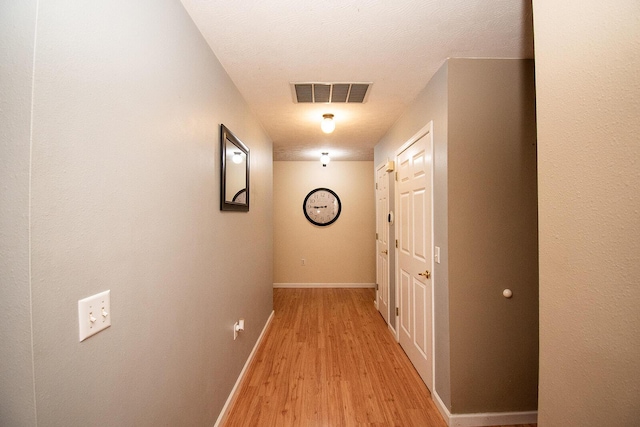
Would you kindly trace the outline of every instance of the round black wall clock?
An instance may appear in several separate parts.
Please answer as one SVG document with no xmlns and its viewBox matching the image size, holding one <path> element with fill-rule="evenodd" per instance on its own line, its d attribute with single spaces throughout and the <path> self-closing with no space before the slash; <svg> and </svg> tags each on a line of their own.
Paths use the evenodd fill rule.
<svg viewBox="0 0 640 427">
<path fill-rule="evenodd" d="M 308 193 L 303 202 L 303 211 L 305 216 L 312 224 L 320 226 L 327 226 L 335 222 L 338 218 L 341 212 L 341 202 L 337 194 L 333 191 L 327 188 L 317 188 Z"/>
</svg>

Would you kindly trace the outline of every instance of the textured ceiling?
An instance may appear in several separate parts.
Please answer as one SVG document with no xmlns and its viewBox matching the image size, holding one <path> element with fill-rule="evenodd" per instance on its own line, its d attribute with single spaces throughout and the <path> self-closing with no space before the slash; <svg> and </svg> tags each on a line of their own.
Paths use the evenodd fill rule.
<svg viewBox="0 0 640 427">
<path fill-rule="evenodd" d="M 316 160 L 322 151 L 329 151 L 333 160 L 372 160 L 374 146 L 394 123 L 448 57 L 533 58 L 531 0 L 403 0 L 383 1 L 375 0 L 310 2 L 305 0 L 238 1 L 218 0 L 181 0 L 185 7 L 220 61 L 274 142 L 274 160 Z M 366 104 L 297 104 L 292 101 L 291 82 L 373 82 Z M 319 129 L 323 113 L 335 114 L 336 130 L 327 136 Z"/>
</svg>

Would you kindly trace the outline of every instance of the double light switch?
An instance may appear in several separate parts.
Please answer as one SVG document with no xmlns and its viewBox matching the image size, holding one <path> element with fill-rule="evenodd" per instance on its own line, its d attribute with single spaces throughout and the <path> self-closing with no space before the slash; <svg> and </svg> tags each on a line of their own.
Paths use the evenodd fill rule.
<svg viewBox="0 0 640 427">
<path fill-rule="evenodd" d="M 110 299 L 110 290 L 108 290 L 83 299 L 78 301 L 79 331 L 79 341 L 83 341 L 87 338 L 108 327 L 111 326 Z"/>
</svg>

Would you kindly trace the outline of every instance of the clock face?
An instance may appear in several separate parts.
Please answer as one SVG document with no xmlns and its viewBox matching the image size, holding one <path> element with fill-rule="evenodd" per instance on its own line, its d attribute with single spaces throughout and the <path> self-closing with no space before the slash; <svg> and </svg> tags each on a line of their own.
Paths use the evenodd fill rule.
<svg viewBox="0 0 640 427">
<path fill-rule="evenodd" d="M 331 224 L 337 220 L 341 211 L 341 203 L 339 198 L 336 193 L 329 189 L 325 188 L 318 188 L 311 191 L 306 197 L 303 203 L 303 211 L 307 219 L 312 223 L 319 226 L 326 226 Z"/>
</svg>

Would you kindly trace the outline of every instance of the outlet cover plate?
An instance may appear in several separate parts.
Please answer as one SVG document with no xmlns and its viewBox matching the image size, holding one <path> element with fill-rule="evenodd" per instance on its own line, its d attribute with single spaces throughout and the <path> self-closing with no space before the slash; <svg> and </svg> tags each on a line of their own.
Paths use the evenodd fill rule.
<svg viewBox="0 0 640 427">
<path fill-rule="evenodd" d="M 79 337 L 80 342 L 108 327 L 111 326 L 110 291 L 108 290 L 83 299 L 78 301 Z"/>
</svg>

